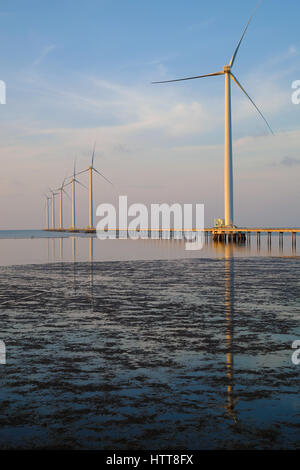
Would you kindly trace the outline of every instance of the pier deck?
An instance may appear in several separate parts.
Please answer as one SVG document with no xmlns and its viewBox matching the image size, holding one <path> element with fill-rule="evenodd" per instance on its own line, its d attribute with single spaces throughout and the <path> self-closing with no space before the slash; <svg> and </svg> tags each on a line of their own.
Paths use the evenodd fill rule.
<svg viewBox="0 0 300 470">
<path fill-rule="evenodd" d="M 300 228 L 264 228 L 260 227 L 254 228 L 246 228 L 240 227 L 236 228 L 220 227 L 214 227 L 210 228 L 204 228 L 203 230 L 195 229 L 184 230 L 188 232 L 196 231 L 194 232 L 202 232 L 210 234 L 223 233 L 221 234 L 236 233 L 267 233 L 275 233 L 279 234 L 284 233 L 296 233 L 294 234 L 300 233 Z M 43 229 L 46 231 L 63 232 L 70 233 L 96 233 L 96 228 L 62 228 L 64 229 L 56 228 L 50 228 L 48 229 Z M 182 232 L 183 230 L 173 229 L 141 229 L 137 232 L 147 232 L 151 230 L 153 232 Z M 126 229 L 115 229 L 118 231 L 126 231 Z M 109 229 L 106 231 L 114 231 L 113 229 Z"/>
</svg>

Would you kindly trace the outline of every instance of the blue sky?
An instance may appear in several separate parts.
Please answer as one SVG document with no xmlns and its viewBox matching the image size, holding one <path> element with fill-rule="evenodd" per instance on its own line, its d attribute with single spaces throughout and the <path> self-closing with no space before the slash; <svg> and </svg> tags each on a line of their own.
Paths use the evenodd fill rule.
<svg viewBox="0 0 300 470">
<path fill-rule="evenodd" d="M 40 227 L 43 223 L 43 193 L 49 185 L 59 186 L 63 177 L 70 173 L 75 156 L 79 169 L 88 166 L 93 141 L 97 140 L 97 165 L 132 202 L 205 202 L 206 225 L 212 224 L 214 216 L 223 216 L 224 78 L 220 77 L 167 85 L 151 85 L 150 81 L 213 72 L 219 70 L 228 63 L 256 2 L 251 1 L 151 0 L 23 1 L 1 1 L 0 12 L 0 38 L 2 46 L 0 78 L 7 85 L 7 104 L 0 107 L 1 160 L 2 164 L 0 222 L 0 228 Z M 275 131 L 275 137 L 270 137 L 262 120 L 233 83 L 233 120 L 236 223 L 240 225 L 300 225 L 299 184 L 300 162 L 300 107 L 291 103 L 292 81 L 300 79 L 300 45 L 299 28 L 300 6 L 299 1 L 263 0 L 246 35 L 235 64 L 235 74 L 265 114 Z M 99 180 L 95 188 L 96 202 L 111 202 L 114 197 L 109 187 Z M 79 192 L 80 202 L 79 224 L 87 225 L 87 194 Z M 66 215 L 70 212 L 66 201 Z"/>
</svg>

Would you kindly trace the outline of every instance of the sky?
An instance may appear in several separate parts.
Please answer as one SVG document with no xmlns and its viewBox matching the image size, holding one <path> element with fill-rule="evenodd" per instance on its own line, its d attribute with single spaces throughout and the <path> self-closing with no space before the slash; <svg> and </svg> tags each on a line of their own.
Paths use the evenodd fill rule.
<svg viewBox="0 0 300 470">
<path fill-rule="evenodd" d="M 223 181 L 224 159 L 224 76 L 171 84 L 154 85 L 150 82 L 220 71 L 229 62 L 245 26 L 256 4 L 256 0 L 217 0 L 210 2 L 199 0 L 60 0 L 44 1 L 2 0 L 0 4 L 1 79 L 6 83 L 6 104 L 0 104 L 1 173 L 0 178 L 0 229 L 39 228 L 45 226 L 45 206 L 44 193 L 61 185 L 63 178 L 71 174 L 75 158 L 78 171 L 89 166 L 94 140 L 96 144 L 95 166 L 115 184 L 118 194 L 127 195 L 130 203 L 205 203 L 205 226 L 211 226 L 215 217 L 224 217 Z M 232 99 L 235 223 L 240 226 L 300 226 L 300 106 L 292 103 L 292 82 L 300 79 L 300 43 L 299 28 L 300 4 L 298 0 L 262 0 L 240 48 L 233 71 L 249 94 L 264 113 L 275 133 L 271 135 L 258 113 L 236 85 L 232 83 Z M 116 194 L 106 182 L 97 176 L 95 180 L 95 207 L 102 202 L 116 203 Z M 88 194 L 84 188 L 78 186 L 78 226 L 88 226 Z M 65 225 L 70 225 L 71 206 L 69 198 L 64 198 Z M 84 174 L 80 180 L 87 185 L 88 179 Z"/>
</svg>

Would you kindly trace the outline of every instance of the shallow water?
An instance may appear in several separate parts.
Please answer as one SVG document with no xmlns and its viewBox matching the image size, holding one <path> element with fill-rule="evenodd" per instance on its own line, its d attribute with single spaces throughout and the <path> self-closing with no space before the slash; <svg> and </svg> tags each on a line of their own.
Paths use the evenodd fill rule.
<svg viewBox="0 0 300 470">
<path fill-rule="evenodd" d="M 239 257 L 283 256 L 294 257 L 300 257 L 300 239 L 298 235 L 296 245 L 292 244 L 291 235 L 286 233 L 283 238 L 283 244 L 280 244 L 278 234 L 273 234 L 271 244 L 268 244 L 267 237 L 262 235 L 259 244 L 255 233 L 246 244 L 238 245 L 233 244 L 228 246 L 218 243 L 213 243 L 211 237 L 207 240 L 201 238 L 197 243 L 188 243 L 178 234 L 179 239 L 168 239 L 168 233 L 163 233 L 164 239 L 149 239 L 140 234 L 138 239 L 124 238 L 126 233 L 120 234 L 123 238 L 102 240 L 93 235 L 47 232 L 40 230 L 26 231 L 0 231 L 0 266 L 64 262 L 109 261 L 152 260 L 172 259 L 211 258 L 225 258 L 230 250 L 230 256 Z"/>
<path fill-rule="evenodd" d="M 40 448 L 129 449 L 294 448 L 299 446 L 300 407 L 299 390 L 300 365 L 294 365 L 291 360 L 293 340 L 300 339 L 299 262 L 297 258 L 281 257 L 234 257 L 232 250 L 223 247 L 217 250 L 214 258 L 109 262 L 54 263 L 0 267 L 1 339 L 5 341 L 7 363 L 1 366 L 0 408 L 0 447 L 5 448 Z"/>
</svg>

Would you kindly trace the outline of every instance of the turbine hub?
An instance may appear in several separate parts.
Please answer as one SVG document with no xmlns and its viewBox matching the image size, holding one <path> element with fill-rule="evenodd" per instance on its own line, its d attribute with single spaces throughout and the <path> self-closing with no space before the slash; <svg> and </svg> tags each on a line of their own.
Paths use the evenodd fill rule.
<svg viewBox="0 0 300 470">
<path fill-rule="evenodd" d="M 228 65 L 224 66 L 223 65 L 223 69 L 224 73 L 230 73 L 231 67 Z"/>
</svg>

